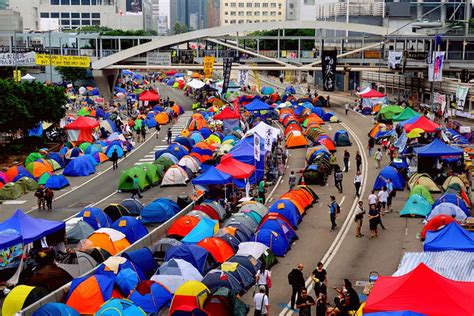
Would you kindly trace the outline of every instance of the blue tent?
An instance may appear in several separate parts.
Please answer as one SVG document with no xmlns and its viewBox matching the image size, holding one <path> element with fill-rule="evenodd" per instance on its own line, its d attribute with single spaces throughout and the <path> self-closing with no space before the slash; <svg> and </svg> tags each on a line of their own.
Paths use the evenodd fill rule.
<svg viewBox="0 0 474 316">
<path fill-rule="evenodd" d="M 57 152 L 52 152 L 47 154 L 46 159 L 51 159 L 56 161 L 61 167 L 62 168 L 64 168 L 65 164 L 64 157 Z"/>
<path fill-rule="evenodd" d="M 441 251 L 454 250 L 468 252 L 474 252 L 474 232 L 467 231 L 463 228 L 455 221 L 450 223 L 444 227 L 436 231 L 428 231 L 426 237 L 424 244 L 424 251 Z"/>
<path fill-rule="evenodd" d="M 156 114 L 163 111 L 163 107 L 159 105 L 155 105 L 152 110 L 152 111 Z"/>
<path fill-rule="evenodd" d="M 334 140 L 337 146 L 351 146 L 351 144 L 348 132 L 345 130 L 339 130 L 335 132 Z"/>
<path fill-rule="evenodd" d="M 122 71 L 122 75 L 134 75 L 134 72 L 126 69 Z"/>
<path fill-rule="evenodd" d="M 269 110 L 272 108 L 268 104 L 258 99 L 254 99 L 253 101 L 249 103 L 244 106 L 248 111 L 256 111 Z"/>
<path fill-rule="evenodd" d="M 212 292 L 213 292 L 221 288 L 225 288 L 229 289 L 232 293 L 238 293 L 244 289 L 242 285 L 235 277 L 235 276 L 227 272 L 220 270 L 212 270 L 208 273 L 207 273 L 201 282 L 206 285 L 207 288 Z"/>
<path fill-rule="evenodd" d="M 172 143 L 168 146 L 167 151 L 170 153 L 175 156 L 178 160 L 185 156 L 189 154 L 189 152 L 186 147 L 178 143 Z"/>
<path fill-rule="evenodd" d="M 430 157 L 453 156 L 462 156 L 464 153 L 463 149 L 445 144 L 444 142 L 437 138 L 434 141 L 427 145 L 413 149 L 418 156 Z"/>
<path fill-rule="evenodd" d="M 142 281 L 146 279 L 145 275 L 136 264 L 129 260 L 125 260 L 124 262 L 120 263 L 116 269 L 110 269 L 104 264 L 99 265 L 97 269 L 94 272 L 94 274 L 99 275 L 110 276 L 108 277 L 114 278 L 121 271 L 126 269 L 130 269 L 134 271 L 137 275 L 140 281 Z"/>
<path fill-rule="evenodd" d="M 288 241 L 285 236 L 278 233 L 269 229 L 263 229 L 257 231 L 255 235 L 255 241 L 262 243 L 269 247 L 275 255 L 283 257 L 289 251 L 290 245 Z"/>
<path fill-rule="evenodd" d="M 444 194 L 438 198 L 433 205 L 433 208 L 442 203 L 450 203 L 456 205 L 463 210 L 463 212 L 468 216 L 472 215 L 468 207 L 463 199 L 456 194 L 454 193 L 446 193 Z"/>
<path fill-rule="evenodd" d="M 152 253 L 149 248 L 143 247 L 145 248 L 140 248 L 136 250 L 127 252 L 121 255 L 129 260 L 139 267 L 142 272 L 148 277 L 152 276 L 158 267 L 158 265 L 155 260 Z"/>
<path fill-rule="evenodd" d="M 279 199 L 273 203 L 268 212 L 269 213 L 277 213 L 281 215 L 287 219 L 294 229 L 296 229 L 299 223 L 301 222 L 302 218 L 300 214 L 298 209 L 292 201 L 284 199 Z"/>
<path fill-rule="evenodd" d="M 231 182 L 232 181 L 232 177 L 230 175 L 218 170 L 214 166 L 210 166 L 206 171 L 194 179 L 192 181 L 193 185 L 212 185 L 227 184 Z"/>
<path fill-rule="evenodd" d="M 147 115 L 145 120 L 146 124 L 147 127 L 150 128 L 156 127 L 158 125 L 154 117 L 155 117 L 155 113 L 153 112 L 149 112 Z"/>
<path fill-rule="evenodd" d="M 296 92 L 295 88 L 293 86 L 289 86 L 285 88 L 285 92 L 283 93 L 288 94 L 295 94 Z"/>
<path fill-rule="evenodd" d="M 322 120 L 326 122 L 330 121 L 331 117 L 335 115 L 334 114 L 333 112 L 326 112 L 328 113 L 324 113 L 324 114 L 321 118 Z"/>
<path fill-rule="evenodd" d="M 385 178 L 386 179 L 390 179 L 392 183 L 395 190 L 403 190 L 405 186 L 405 181 L 402 175 L 395 168 L 390 166 L 385 166 L 379 173 L 379 174 L 376 179 L 373 188 L 373 190 L 379 190 L 383 188 L 386 184 Z"/>
<path fill-rule="evenodd" d="M 277 218 L 268 219 L 263 222 L 259 227 L 258 229 L 260 230 L 264 229 L 268 229 L 278 233 L 278 234 L 283 235 L 284 235 L 289 242 L 291 242 L 294 240 L 298 239 L 298 237 L 296 233 L 290 225 L 285 221 L 280 218 L 275 217 Z"/>
<path fill-rule="evenodd" d="M 313 107 L 312 109 L 312 113 L 314 113 L 320 117 L 322 120 L 323 115 L 324 117 L 325 111 L 320 107 Z"/>
<path fill-rule="evenodd" d="M 78 217 L 82 217 L 86 223 L 87 223 L 93 227 L 94 229 L 98 229 L 104 227 L 109 227 L 112 225 L 112 221 L 108 215 L 103 212 L 100 208 L 90 207 L 84 209 L 75 216 Z"/>
<path fill-rule="evenodd" d="M 212 130 L 211 129 L 207 127 L 204 127 L 199 130 L 199 131 L 204 138 L 206 139 L 212 134 Z"/>
<path fill-rule="evenodd" d="M 124 154 L 122 146 L 116 145 L 118 144 L 115 144 L 108 146 L 106 150 L 106 154 L 109 159 L 111 158 L 114 151 L 114 150 L 118 150 L 117 151 L 118 158 L 119 158 L 123 157 L 123 153 Z"/>
<path fill-rule="evenodd" d="M 140 288 L 140 290 L 137 289 L 132 292 L 128 299 L 138 306 L 142 308 L 146 313 L 155 313 L 159 312 L 162 308 L 168 305 L 171 301 L 173 296 L 167 288 L 161 284 L 156 282 L 151 281 L 147 281 L 142 284 L 139 284 L 137 288 Z M 131 313 L 126 315 L 132 315 Z"/>
<path fill-rule="evenodd" d="M 71 307 L 65 304 L 56 302 L 51 302 L 42 306 L 35 311 L 34 311 L 32 315 L 35 316 L 80 316 L 80 314 Z"/>
<path fill-rule="evenodd" d="M 394 158 L 390 165 L 398 170 L 405 169 L 407 169 L 409 166 L 405 159 L 401 158 Z"/>
<path fill-rule="evenodd" d="M 100 163 L 96 158 L 91 155 L 87 154 L 85 154 L 84 157 L 86 157 L 90 162 L 93 166 L 97 166 L 101 164 Z"/>
<path fill-rule="evenodd" d="M 82 156 L 78 157 L 77 157 L 68 163 L 63 172 L 64 175 L 69 176 L 87 176 L 91 174 L 95 173 L 96 170 L 95 167 L 90 161 L 87 157 Z"/>
<path fill-rule="evenodd" d="M 181 259 L 186 261 L 191 264 L 203 275 L 212 268 L 215 262 L 211 254 L 205 249 L 201 247 L 193 245 L 183 244 L 182 245 L 170 247 L 166 252 L 165 261 L 172 259 Z"/>
<path fill-rule="evenodd" d="M 192 149 L 195 144 L 195 142 L 192 138 L 180 137 L 176 137 L 174 141 L 175 142 L 180 144 L 185 147 L 189 151 Z"/>
<path fill-rule="evenodd" d="M 172 154 L 167 150 L 160 150 L 155 152 L 155 160 L 156 160 L 163 156 L 169 159 L 174 163 L 172 164 L 178 164 L 179 160 L 176 156 Z"/>
<path fill-rule="evenodd" d="M 112 228 L 125 234 L 127 240 L 132 244 L 136 241 L 147 235 L 148 231 L 140 221 L 134 217 L 130 216 L 122 216 L 113 223 L 111 227 Z"/>
<path fill-rule="evenodd" d="M 140 215 L 140 214 L 144 207 L 144 205 L 139 201 L 138 200 L 129 198 L 122 201 L 120 204 L 126 208 L 132 216 L 133 215 Z"/>
<path fill-rule="evenodd" d="M 102 147 L 100 144 L 92 144 L 86 148 L 85 153 L 85 154 L 89 154 L 91 155 L 97 152 L 103 152 Z"/>
<path fill-rule="evenodd" d="M 0 246 L 0 250 L 3 250 L 8 248 L 12 246 L 18 245 L 22 243 L 23 243 L 23 238 L 17 231 L 10 229 L 4 231 L 0 231 L 0 239 L 1 241 Z"/>
<path fill-rule="evenodd" d="M 138 274 L 133 270 L 129 268 L 126 268 L 126 269 L 119 270 L 121 271 L 117 274 L 115 281 L 121 292 L 126 296 L 128 296 L 131 292 L 138 284 L 140 282 Z"/>
<path fill-rule="evenodd" d="M 251 240 L 253 236 L 253 232 L 244 224 L 239 222 L 228 222 L 227 224 L 226 222 L 226 227 L 232 227 L 236 229 L 235 233 L 235 237 L 241 242 L 246 242 Z"/>
<path fill-rule="evenodd" d="M 54 190 L 59 190 L 70 185 L 68 181 L 64 175 L 60 174 L 59 175 L 53 174 L 53 175 L 49 177 L 45 184 L 45 187 Z"/>
<path fill-rule="evenodd" d="M 180 241 L 184 243 L 192 244 L 200 242 L 203 238 L 211 237 L 215 234 L 215 230 L 218 225 L 218 221 L 206 218 L 202 218 L 199 223 Z"/>
<path fill-rule="evenodd" d="M 161 223 L 165 222 L 178 213 L 180 209 L 176 202 L 169 199 L 163 198 L 159 198 L 150 203 L 144 207 L 141 213 L 141 220 L 143 224 L 150 223 Z"/>
<path fill-rule="evenodd" d="M 413 194 L 415 195 L 410 196 L 403 207 L 400 212 L 400 216 L 412 216 L 425 217 L 431 212 L 432 208 L 431 204 L 422 196 L 418 194 Z"/>
<path fill-rule="evenodd" d="M 133 304 L 131 301 L 123 299 L 113 298 L 104 303 L 101 307 L 95 314 L 95 316 L 124 316 L 128 315 L 145 316 L 147 315 L 143 309 Z"/>
<path fill-rule="evenodd" d="M 42 219 L 39 219 L 31 217 L 20 210 L 17 210 L 11 217 L 0 223 L 0 231 L 13 230 L 17 232 L 22 238 L 24 244 L 33 242 L 58 231 L 65 228 L 65 223 L 61 221 L 54 221 Z M 8 248 L 3 245 L 4 241 L 3 238 L 0 242 L 0 249 Z M 5 242 L 11 243 L 13 238 L 6 238 Z"/>
</svg>

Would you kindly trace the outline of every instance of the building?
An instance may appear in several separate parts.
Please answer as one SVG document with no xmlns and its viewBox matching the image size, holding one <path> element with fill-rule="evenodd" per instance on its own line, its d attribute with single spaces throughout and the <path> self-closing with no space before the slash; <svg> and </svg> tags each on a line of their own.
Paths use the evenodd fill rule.
<svg viewBox="0 0 474 316">
<path fill-rule="evenodd" d="M 185 25 L 188 30 L 194 30 L 203 29 L 208 27 L 208 0 L 171 0 L 170 3 L 170 28 L 172 33 L 174 33 L 174 27 L 176 24 Z"/>
<path fill-rule="evenodd" d="M 208 0 L 208 26 L 209 28 L 216 27 L 220 26 L 220 0 Z"/>
<path fill-rule="evenodd" d="M 27 0 L 9 0 L 9 8 L 19 13 L 23 19 L 23 30 L 46 31 L 43 25 L 52 25 L 51 20 L 56 20 L 60 28 L 64 30 L 69 29 L 74 29 L 86 26 L 102 26 L 115 29 L 132 30 L 156 30 L 157 26 L 153 22 L 153 16 L 151 0 Z M 43 23 L 42 19 L 46 19 L 47 23 Z"/>
<path fill-rule="evenodd" d="M 0 0 L 0 10 L 2 10 L 7 9 L 9 5 L 9 1 L 7 0 Z"/>
<path fill-rule="evenodd" d="M 23 30 L 23 20 L 18 12 L 15 12 L 11 10 L 0 9 L 0 32 L 22 32 Z M 11 43 L 3 43 L 3 41 L 1 45 L 8 45 Z"/>
<path fill-rule="evenodd" d="M 273 21 L 284 21 L 286 18 L 286 7 L 287 5 L 286 0 L 222 0 L 220 4 L 220 19 L 221 25 L 239 24 L 246 23 L 272 22 Z"/>
</svg>

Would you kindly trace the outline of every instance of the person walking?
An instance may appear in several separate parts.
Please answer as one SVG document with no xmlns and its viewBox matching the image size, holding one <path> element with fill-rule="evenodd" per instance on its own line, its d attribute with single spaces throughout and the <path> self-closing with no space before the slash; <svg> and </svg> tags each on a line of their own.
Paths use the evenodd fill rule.
<svg viewBox="0 0 474 316">
<path fill-rule="evenodd" d="M 369 157 L 372 157 L 375 145 L 375 139 L 372 137 L 370 137 L 368 141 L 368 153 Z"/>
<path fill-rule="evenodd" d="M 393 211 L 392 206 L 392 199 L 395 195 L 396 190 L 395 192 L 391 179 L 385 179 L 388 196 L 387 199 L 387 208 L 386 213 L 392 212 Z"/>
<path fill-rule="evenodd" d="M 113 170 L 118 169 L 118 153 L 116 148 L 114 148 L 114 152 L 113 150 L 110 160 L 112 161 L 113 166 Z"/>
<path fill-rule="evenodd" d="M 371 232 L 371 234 L 370 239 L 375 238 L 379 235 L 378 234 L 377 228 L 380 216 L 380 214 L 375 205 L 370 205 L 368 216 L 369 220 L 369 228 Z"/>
<path fill-rule="evenodd" d="M 344 169 L 345 167 L 344 172 L 348 172 L 349 168 L 349 164 L 350 154 L 346 148 L 344 151 L 343 159 L 344 167 Z"/>
<path fill-rule="evenodd" d="M 357 172 L 354 178 L 354 184 L 356 193 L 356 197 L 360 198 L 360 190 L 362 182 L 362 176 L 360 171 L 357 171 Z"/>
<path fill-rule="evenodd" d="M 363 202 L 361 201 L 359 201 L 357 206 L 356 209 L 355 215 L 356 231 L 356 237 L 358 238 L 362 238 L 360 237 L 364 236 L 361 232 L 362 225 L 363 223 L 363 219 L 364 215 L 366 212 L 363 207 Z"/>
<path fill-rule="evenodd" d="M 357 167 L 356 171 L 361 171 L 362 159 L 362 157 L 359 151 L 357 151 L 355 157 L 356 165 L 356 169 Z"/>
<path fill-rule="evenodd" d="M 337 158 L 335 154 L 336 153 L 332 153 L 329 159 L 329 162 L 332 167 L 332 170 L 336 170 L 337 167 L 339 167 L 337 162 Z"/>
<path fill-rule="evenodd" d="M 346 103 L 345 106 L 345 115 L 348 115 L 349 109 L 349 103 Z"/>
<path fill-rule="evenodd" d="M 268 295 L 265 294 L 265 289 L 264 285 L 259 287 L 259 293 L 254 294 L 254 303 L 255 307 L 254 316 L 261 316 L 268 315 L 269 311 L 269 300 Z"/>
<path fill-rule="evenodd" d="M 381 150 L 379 147 L 378 149 L 375 153 L 374 155 L 374 159 L 376 162 L 376 169 L 379 169 L 380 168 L 383 155 Z"/>
<path fill-rule="evenodd" d="M 296 306 L 299 310 L 299 315 L 302 316 L 311 316 L 311 307 L 316 305 L 314 298 L 309 295 L 306 288 L 301 289 L 301 294 L 298 298 L 297 303 L 296 301 Z"/>
<path fill-rule="evenodd" d="M 323 267 L 323 266 L 322 262 L 318 262 L 315 270 L 313 270 L 312 275 L 312 279 L 314 282 L 314 287 L 315 297 L 319 297 L 321 293 L 325 295 L 327 295 L 327 272 Z"/>
<path fill-rule="evenodd" d="M 236 294 L 234 298 L 233 311 L 233 316 L 247 316 L 250 310 L 250 306 L 242 301 L 242 297 L 245 293 L 245 291 L 241 291 Z"/>
<path fill-rule="evenodd" d="M 133 180 L 132 194 L 131 198 L 134 199 L 137 194 L 139 198 L 141 198 L 143 197 L 140 192 L 140 189 L 139 180 L 137 176 L 138 175 L 134 175 Z"/>
<path fill-rule="evenodd" d="M 380 216 L 378 218 L 377 224 L 381 226 L 383 230 L 386 230 L 385 226 L 383 225 L 382 218 L 384 214 L 384 213 L 381 212 L 381 203 L 380 201 L 375 205 L 377 206 L 375 206 Z"/>
<path fill-rule="evenodd" d="M 387 202 L 389 195 L 387 191 L 387 188 L 384 186 L 380 192 L 379 190 L 378 197 L 378 202 L 380 203 L 381 207 L 381 211 L 385 213 Z"/>
<path fill-rule="evenodd" d="M 305 288 L 305 280 L 303 274 L 304 265 L 300 263 L 301 264 L 298 264 L 297 268 L 292 270 L 288 275 L 288 279 L 289 283 L 292 287 L 292 291 L 290 303 L 290 309 L 294 309 L 297 299 L 301 294 L 302 289 Z"/>
<path fill-rule="evenodd" d="M 335 186 L 339 191 L 339 193 L 342 193 L 343 191 L 342 183 L 343 179 L 343 174 L 342 170 L 338 167 L 335 172 L 334 177 L 335 182 Z"/>
<path fill-rule="evenodd" d="M 172 136 L 172 132 L 171 128 L 169 128 L 167 134 L 167 141 L 168 145 L 171 144 Z"/>
<path fill-rule="evenodd" d="M 142 140 L 144 143 L 146 139 L 146 127 L 144 123 L 141 128 L 141 132 Z"/>
<path fill-rule="evenodd" d="M 46 204 L 47 209 L 48 211 L 52 211 L 52 202 L 54 197 L 54 193 L 52 189 L 50 188 L 46 188 L 44 191 L 44 196 Z"/>
<path fill-rule="evenodd" d="M 35 192 L 34 195 L 37 199 L 37 203 L 39 211 L 44 210 L 46 210 L 45 205 L 45 199 L 44 186 L 42 185 L 40 185 Z"/>
<path fill-rule="evenodd" d="M 289 176 L 289 187 L 291 191 L 296 185 L 296 176 L 294 171 L 291 171 L 290 175 Z"/>
<path fill-rule="evenodd" d="M 266 190 L 265 187 L 266 183 L 265 182 L 265 178 L 259 182 L 258 187 L 258 198 L 260 199 L 260 203 L 264 204 L 266 203 L 265 194 Z"/>
<path fill-rule="evenodd" d="M 159 133 L 161 129 L 160 123 L 159 125 L 158 123 L 155 127 L 156 131 L 156 139 L 159 139 Z"/>
<path fill-rule="evenodd" d="M 339 210 L 339 205 L 337 204 L 335 196 L 330 196 L 331 202 L 328 204 L 330 217 L 331 224 L 331 228 L 330 231 L 332 232 L 337 228 L 336 219 L 337 215 L 340 211 Z"/>
<path fill-rule="evenodd" d="M 257 272 L 256 277 L 256 284 L 258 287 L 263 286 L 264 286 L 266 290 L 265 292 L 268 296 L 269 292 L 269 290 L 271 286 L 271 272 L 268 270 L 266 268 L 264 264 L 262 264 L 259 271 Z"/>
</svg>

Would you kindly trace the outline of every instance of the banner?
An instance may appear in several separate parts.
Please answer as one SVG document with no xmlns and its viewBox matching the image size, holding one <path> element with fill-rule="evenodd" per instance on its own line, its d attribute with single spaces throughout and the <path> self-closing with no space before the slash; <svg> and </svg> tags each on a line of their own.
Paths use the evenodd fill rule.
<svg viewBox="0 0 474 316">
<path fill-rule="evenodd" d="M 169 52 L 148 52 L 147 55 L 147 65 L 171 66 L 171 53 Z"/>
<path fill-rule="evenodd" d="M 21 81 L 21 70 L 13 70 L 13 77 L 14 81 L 18 82 Z"/>
<path fill-rule="evenodd" d="M 258 92 L 260 92 L 261 85 L 259 75 L 259 71 L 253 70 L 252 70 L 254 78 L 255 78 L 256 86 Z M 252 66 L 257 67 L 257 64 L 255 63 L 253 63 Z"/>
<path fill-rule="evenodd" d="M 256 134 L 254 134 L 254 157 L 256 161 L 260 161 L 260 136 L 259 136 Z"/>
<path fill-rule="evenodd" d="M 447 103 L 446 100 L 446 95 L 438 93 L 439 92 L 434 92 L 433 99 L 433 103 L 437 104 L 436 103 L 441 105 L 441 110 L 444 114 L 444 111 L 446 107 Z"/>
<path fill-rule="evenodd" d="M 224 58 L 223 61 L 223 79 L 222 94 L 225 94 L 227 91 L 229 85 L 231 72 L 233 58 Z"/>
<path fill-rule="evenodd" d="M 403 52 L 391 51 L 389 51 L 388 62 L 388 67 L 391 69 L 400 69 L 401 67 L 402 62 Z"/>
<path fill-rule="evenodd" d="M 211 78 L 212 76 L 214 66 L 215 58 L 214 56 L 205 56 L 203 60 L 203 68 L 204 76 L 207 78 Z"/>
<path fill-rule="evenodd" d="M 469 88 L 469 87 L 462 86 L 458 86 L 456 90 L 456 107 L 458 110 L 462 110 L 464 109 L 464 105 L 466 100 Z"/>
<path fill-rule="evenodd" d="M 1 53 L 0 56 L 0 66 L 34 66 L 35 64 L 35 52 L 29 52 L 27 53 Z"/>
<path fill-rule="evenodd" d="M 248 84 L 248 70 L 240 70 L 239 73 L 239 77 L 238 84 L 241 86 L 247 86 Z"/>
<path fill-rule="evenodd" d="M 50 66 L 59 67 L 57 66 L 64 67 L 71 67 L 90 68 L 90 56 L 63 56 L 59 55 L 39 54 L 35 54 L 35 61 L 36 65 Z"/>
<path fill-rule="evenodd" d="M 141 15 L 143 10 L 142 5 L 142 0 L 127 0 L 126 3 L 126 14 L 130 14 Z"/>
<path fill-rule="evenodd" d="M 322 65 L 323 85 L 324 91 L 335 91 L 335 80 L 337 60 L 337 50 L 324 50 L 322 53 Z"/>
<path fill-rule="evenodd" d="M 444 62 L 444 58 L 445 52 L 433 52 L 432 55 L 431 63 L 428 64 L 428 81 L 434 82 L 438 82 L 443 80 L 442 73 Z"/>
</svg>

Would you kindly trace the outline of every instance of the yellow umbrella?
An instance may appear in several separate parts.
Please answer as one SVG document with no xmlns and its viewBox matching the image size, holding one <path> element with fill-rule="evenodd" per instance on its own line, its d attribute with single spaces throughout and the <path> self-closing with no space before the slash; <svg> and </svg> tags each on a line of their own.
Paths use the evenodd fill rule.
<svg viewBox="0 0 474 316">
<path fill-rule="evenodd" d="M 419 128 L 415 128 L 411 130 L 407 135 L 408 138 L 416 138 L 421 136 L 421 134 L 425 132 L 423 129 Z"/>
</svg>

